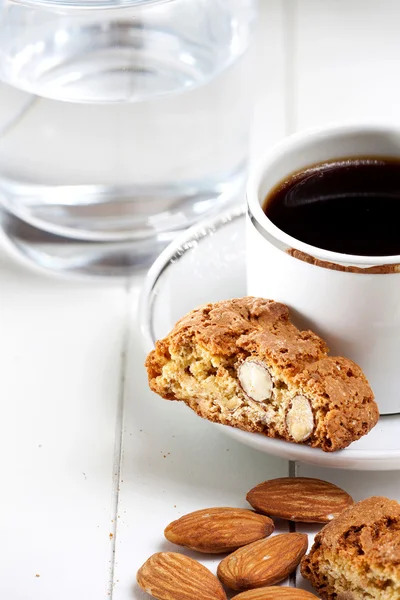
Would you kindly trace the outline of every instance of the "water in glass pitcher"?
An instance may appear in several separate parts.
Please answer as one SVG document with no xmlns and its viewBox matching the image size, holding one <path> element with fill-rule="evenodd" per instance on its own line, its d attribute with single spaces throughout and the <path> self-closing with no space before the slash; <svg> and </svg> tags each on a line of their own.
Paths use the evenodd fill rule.
<svg viewBox="0 0 400 600">
<path fill-rule="evenodd" d="M 249 124 L 249 76 L 248 39 L 229 23 L 222 32 L 218 29 L 224 21 L 221 14 L 216 30 L 196 41 L 188 34 L 177 36 L 166 29 L 143 27 L 132 19 L 108 22 L 83 19 L 78 26 L 60 18 L 60 28 L 41 21 L 32 42 L 22 40 L 20 52 L 15 51 L 0 72 L 4 83 L 0 84 L 0 195 L 6 210 L 33 227 L 68 238 L 98 242 L 132 240 L 165 244 L 181 229 L 235 201 L 243 187 L 247 167 Z M 214 10 L 225 3 L 215 0 Z"/>
</svg>

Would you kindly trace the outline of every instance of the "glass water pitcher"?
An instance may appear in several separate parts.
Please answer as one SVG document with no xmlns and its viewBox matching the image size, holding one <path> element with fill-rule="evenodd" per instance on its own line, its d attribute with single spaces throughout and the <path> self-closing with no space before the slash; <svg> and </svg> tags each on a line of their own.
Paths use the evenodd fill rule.
<svg viewBox="0 0 400 600">
<path fill-rule="evenodd" d="M 251 43 L 257 0 L 0 0 L 0 188 L 1 224 L 7 241 L 15 251 L 49 269 L 106 275 L 127 274 L 149 265 L 157 254 L 181 230 L 243 198 L 242 194 L 247 172 L 252 92 Z"/>
</svg>

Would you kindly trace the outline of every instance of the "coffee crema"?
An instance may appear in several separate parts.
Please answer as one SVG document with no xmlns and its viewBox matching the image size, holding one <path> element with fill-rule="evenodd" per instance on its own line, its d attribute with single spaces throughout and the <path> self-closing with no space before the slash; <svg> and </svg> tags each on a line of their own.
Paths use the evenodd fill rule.
<svg viewBox="0 0 400 600">
<path fill-rule="evenodd" d="M 293 174 L 278 184 L 266 197 L 263 207 L 265 214 L 279 229 L 300 241 L 319 248 L 344 254 L 370 256 L 391 256 L 400 254 L 400 159 L 373 157 L 360 157 L 332 161 L 314 165 Z"/>
</svg>

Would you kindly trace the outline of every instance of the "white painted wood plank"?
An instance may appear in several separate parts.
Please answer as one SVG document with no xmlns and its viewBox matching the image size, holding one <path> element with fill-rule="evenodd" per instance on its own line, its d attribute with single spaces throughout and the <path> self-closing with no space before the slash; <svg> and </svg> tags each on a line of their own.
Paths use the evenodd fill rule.
<svg viewBox="0 0 400 600">
<path fill-rule="evenodd" d="M 341 120 L 387 121 L 397 126 L 400 122 L 400 87 L 398 79 L 400 60 L 400 38 L 398 34 L 398 24 L 400 16 L 400 4 L 395 0 L 351 0 L 332 0 L 326 3 L 315 0 L 294 0 L 293 5 L 293 56 L 294 94 L 293 98 L 294 130 Z M 297 475 L 322 478 L 341 486 L 357 500 L 374 495 L 385 495 L 400 501 L 400 475 L 396 472 L 362 472 L 319 468 L 301 464 L 297 466 Z M 310 546 L 318 526 L 296 526 L 297 530 L 307 531 L 310 535 Z M 298 586 L 311 589 L 299 578 Z"/>
<path fill-rule="evenodd" d="M 295 130 L 339 120 L 377 120 L 400 124 L 400 86 L 398 77 L 400 65 L 400 39 L 398 26 L 400 19 L 400 3 L 396 0 L 332 0 L 325 2 L 318 0 L 289 0 L 293 10 L 293 70 L 295 75 L 293 95 Z"/>
<path fill-rule="evenodd" d="M 147 377 L 144 367 L 145 354 L 141 347 L 140 335 L 133 324 L 131 333 L 126 374 L 126 384 L 122 463 L 117 521 L 116 554 L 113 600 L 132 600 L 146 597 L 135 584 L 136 571 L 152 553 L 163 550 L 182 551 L 163 539 L 163 530 L 169 522 L 190 511 L 213 506 L 248 506 L 245 499 L 246 493 L 252 486 L 267 478 L 288 475 L 288 466 L 286 461 L 267 456 L 240 445 L 224 435 L 216 426 L 201 419 L 182 404 L 163 400 L 148 390 Z M 205 557 L 202 562 L 215 571 L 219 557 Z M 132 299 L 132 324 L 136 313 L 135 292 Z M 194 552 L 189 555 L 199 558 Z"/>
<path fill-rule="evenodd" d="M 178 550 L 163 539 L 163 528 L 172 520 L 183 514 L 199 508 L 216 505 L 246 506 L 245 494 L 255 484 L 270 477 L 288 475 L 288 462 L 266 456 L 236 443 L 224 435 L 213 425 L 200 419 L 180 403 L 169 403 L 158 398 L 148 390 L 147 379 L 143 364 L 145 358 L 136 324 L 136 304 L 139 288 L 138 282 L 132 293 L 132 323 L 126 373 L 123 444 L 117 524 L 116 547 L 113 600 L 124 600 L 147 597 L 135 585 L 136 571 L 151 554 L 162 549 Z M 261 16 L 255 54 L 256 67 L 254 133 L 252 148 L 253 162 L 269 147 L 285 134 L 286 107 L 284 100 L 285 72 L 284 37 L 284 8 L 282 0 L 269 0 L 261 3 Z M 214 571 L 219 558 L 202 561 Z"/>
<path fill-rule="evenodd" d="M 254 54 L 254 119 L 252 145 L 252 164 L 256 164 L 258 159 L 275 143 L 281 139 L 286 133 L 286 114 L 285 89 L 286 83 L 285 22 L 286 17 L 284 0 L 260 0 L 260 12 L 256 36 Z"/>
<path fill-rule="evenodd" d="M 122 346 L 126 314 L 126 292 L 122 284 L 73 283 L 35 274 L 15 264 L 0 251 L 0 363 L 2 367 L 0 379 L 1 421 L 0 450 L 2 457 L 2 494 L 0 518 L 2 576 L 0 580 L 0 597 L 12 600 L 72 600 L 108 599 L 113 543 L 109 534 L 113 532 L 115 434 L 119 439 L 118 408 Z"/>
</svg>

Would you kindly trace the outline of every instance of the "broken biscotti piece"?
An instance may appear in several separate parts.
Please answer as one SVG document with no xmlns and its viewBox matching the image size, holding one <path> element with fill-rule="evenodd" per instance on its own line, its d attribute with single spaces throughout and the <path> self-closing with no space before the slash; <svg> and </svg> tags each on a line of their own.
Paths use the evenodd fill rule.
<svg viewBox="0 0 400 600">
<path fill-rule="evenodd" d="M 360 368 L 354 362 L 342 357 L 329 357 L 326 343 L 311 331 L 300 331 L 289 321 L 289 310 L 285 305 L 261 298 L 245 297 L 202 306 L 181 319 L 166 338 L 158 342 L 146 361 L 151 389 L 166 399 L 183 401 L 199 415 L 212 421 L 277 438 L 321 448 L 325 451 L 339 450 L 369 432 L 378 420 L 378 409 L 368 383 Z"/>
<path fill-rule="evenodd" d="M 382 497 L 373 497 L 362 501 L 347 509 L 318 533 L 309 554 L 303 558 L 301 568 L 302 575 L 311 581 L 323 600 L 398 600 L 400 596 L 400 506 L 398 502 Z"/>
</svg>

